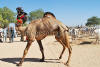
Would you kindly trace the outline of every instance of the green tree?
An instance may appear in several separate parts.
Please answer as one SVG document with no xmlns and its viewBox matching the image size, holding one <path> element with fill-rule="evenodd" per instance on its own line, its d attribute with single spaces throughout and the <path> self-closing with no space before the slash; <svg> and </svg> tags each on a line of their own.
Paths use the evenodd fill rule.
<svg viewBox="0 0 100 67">
<path fill-rule="evenodd" d="M 31 11 L 29 14 L 29 19 L 30 21 L 36 19 L 42 18 L 44 13 L 43 9 L 37 9 L 39 10 Z"/>
<path fill-rule="evenodd" d="M 96 25 L 100 25 L 100 18 L 99 18 L 95 16 L 92 17 L 87 20 L 86 26 L 91 26 Z"/>
<path fill-rule="evenodd" d="M 2 8 L 0 8 L 0 25 L 3 21 L 2 14 Z"/>
<path fill-rule="evenodd" d="M 1 14 L 0 17 L 0 23 L 3 22 L 3 19 Z"/>
<path fill-rule="evenodd" d="M 16 15 L 13 11 L 6 7 L 2 7 L 4 8 L 0 8 L 0 21 L 2 25 L 6 24 L 6 25 L 12 22 L 15 22 L 16 21 L 15 16 Z"/>
<path fill-rule="evenodd" d="M 6 19 L 10 22 L 14 22 L 15 14 L 13 11 L 6 7 L 5 8 L 4 6 L 2 15 L 3 19 Z"/>
</svg>

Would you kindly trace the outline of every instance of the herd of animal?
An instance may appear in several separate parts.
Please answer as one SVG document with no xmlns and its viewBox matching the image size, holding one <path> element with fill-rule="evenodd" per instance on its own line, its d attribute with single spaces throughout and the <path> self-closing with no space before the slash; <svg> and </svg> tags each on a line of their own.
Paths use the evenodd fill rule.
<svg viewBox="0 0 100 67">
<path fill-rule="evenodd" d="M 72 40 L 70 41 L 75 40 L 77 40 L 75 39 L 82 37 L 80 38 L 85 37 L 90 37 L 88 36 L 94 37 L 95 41 L 95 44 L 99 44 L 100 36 L 100 27 L 99 29 L 100 25 L 97 29 L 97 27 L 82 27 L 76 28 L 78 27 L 73 27 L 69 29 L 69 33 L 71 37 Z"/>
</svg>

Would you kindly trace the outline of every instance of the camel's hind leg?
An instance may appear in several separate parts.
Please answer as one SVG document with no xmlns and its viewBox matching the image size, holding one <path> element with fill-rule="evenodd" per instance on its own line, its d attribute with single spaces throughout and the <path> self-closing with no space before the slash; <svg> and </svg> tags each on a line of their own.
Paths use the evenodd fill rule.
<svg viewBox="0 0 100 67">
<path fill-rule="evenodd" d="M 19 64 L 17 65 L 20 66 L 21 66 L 24 61 L 24 59 L 32 43 L 32 41 L 28 41 L 26 48 L 25 48 L 23 56 Z"/>
<path fill-rule="evenodd" d="M 71 58 L 72 50 L 70 43 L 69 42 L 68 32 L 67 32 L 66 31 L 64 32 L 64 38 L 63 38 L 64 40 L 63 41 L 64 44 L 65 44 L 66 48 L 68 48 L 68 51 L 69 51 L 69 56 L 68 56 L 68 59 L 67 62 L 65 63 L 65 65 L 69 65 L 70 59 Z M 65 38 L 65 39 L 64 39 Z"/>
<path fill-rule="evenodd" d="M 61 43 L 63 47 L 63 49 L 60 55 L 59 59 L 61 59 L 64 52 L 66 48 L 65 48 L 64 44 L 59 38 L 55 37 L 57 41 Z"/>
<path fill-rule="evenodd" d="M 65 65 L 69 65 L 70 60 L 72 52 L 72 49 L 69 42 L 68 33 L 66 31 L 60 35 L 63 36 L 59 38 L 59 41 L 63 44 L 62 45 L 64 44 L 64 47 L 67 48 L 68 48 L 69 54 L 67 62 L 66 61 Z M 63 49 L 64 51 L 66 50 L 64 49 Z M 62 53 L 63 55 L 63 50 Z M 61 40 L 62 41 L 60 41 L 60 40 Z"/>
</svg>

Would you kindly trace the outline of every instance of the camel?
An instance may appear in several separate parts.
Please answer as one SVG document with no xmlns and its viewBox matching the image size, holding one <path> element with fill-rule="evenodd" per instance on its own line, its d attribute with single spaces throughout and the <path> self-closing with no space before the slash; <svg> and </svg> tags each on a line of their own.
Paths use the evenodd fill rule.
<svg viewBox="0 0 100 67">
<path fill-rule="evenodd" d="M 42 59 L 39 61 L 44 62 L 45 58 L 44 54 L 44 50 L 41 40 L 45 38 L 45 37 L 50 35 L 54 35 L 56 40 L 60 43 L 61 43 L 61 44 L 63 47 L 63 49 L 60 55 L 59 59 L 61 59 L 64 52 L 66 48 L 68 48 L 69 54 L 67 62 L 63 63 L 66 65 L 69 65 L 70 60 L 72 52 L 72 50 L 71 46 L 69 42 L 68 33 L 68 28 L 65 27 L 67 26 L 65 26 L 59 21 L 54 17 L 52 13 L 46 13 L 48 14 L 45 13 L 43 18 L 34 20 L 32 21 L 31 22 L 26 28 L 24 31 L 24 32 L 28 38 L 27 45 L 24 51 L 23 56 L 19 63 L 18 62 L 18 66 L 21 66 L 24 61 L 24 59 L 26 55 L 27 54 L 30 47 L 33 41 L 34 42 L 36 39 L 38 44 L 39 44 L 40 50 L 42 54 Z"/>
</svg>

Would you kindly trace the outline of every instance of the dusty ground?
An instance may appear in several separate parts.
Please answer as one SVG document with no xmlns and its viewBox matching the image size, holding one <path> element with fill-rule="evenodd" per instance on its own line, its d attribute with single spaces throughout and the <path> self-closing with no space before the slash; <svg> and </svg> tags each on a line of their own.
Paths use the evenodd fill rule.
<svg viewBox="0 0 100 67">
<path fill-rule="evenodd" d="M 31 48 L 30 48 L 25 60 L 25 61 L 22 66 L 23 67 L 67 67 L 63 64 L 59 62 L 65 62 L 67 60 L 68 52 L 66 48 L 66 52 L 64 54 L 62 59 L 61 60 L 57 60 L 62 50 L 62 46 L 52 37 L 47 37 L 49 38 L 46 38 L 42 41 L 43 43 L 45 55 L 46 60 L 44 61 L 46 62 L 39 62 L 39 61 L 41 57 L 41 55 L 37 42 L 32 43 L 32 44 Z M 70 67 L 100 67 L 100 45 L 88 44 L 83 44 L 85 43 L 78 45 L 77 45 L 73 43 L 72 46 L 72 55 L 70 63 Z M 0 67 L 17 67 L 16 65 L 19 61 L 23 54 L 23 52 L 26 46 L 26 42 L 21 42 L 20 43 L 19 38 L 15 38 L 15 42 L 13 43 L 0 43 Z"/>
</svg>

